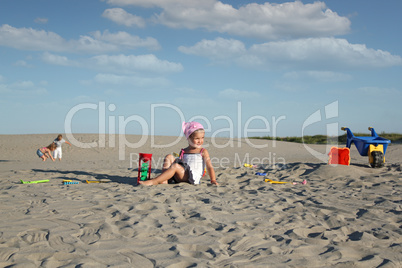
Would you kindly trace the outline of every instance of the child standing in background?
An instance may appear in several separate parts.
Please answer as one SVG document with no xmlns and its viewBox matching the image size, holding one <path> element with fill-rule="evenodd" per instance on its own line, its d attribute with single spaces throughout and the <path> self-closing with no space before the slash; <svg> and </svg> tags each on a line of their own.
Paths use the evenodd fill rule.
<svg viewBox="0 0 402 268">
<path fill-rule="evenodd" d="M 215 174 L 208 151 L 202 147 L 204 140 L 205 131 L 202 125 L 197 122 L 183 122 L 182 127 L 184 133 L 188 141 L 189 146 L 181 150 L 180 158 L 176 158 L 170 154 L 165 157 L 162 172 L 162 174 L 153 179 L 145 181 L 141 181 L 138 183 L 145 185 L 167 184 L 169 179 L 173 179 L 176 183 L 183 182 L 187 182 L 191 184 L 199 184 L 204 172 L 204 168 L 206 168 L 212 184 L 218 185 Z"/>
<path fill-rule="evenodd" d="M 55 160 L 52 155 L 52 152 L 56 149 L 56 145 L 53 143 L 49 145 L 50 146 L 40 148 L 37 150 L 37 154 L 39 158 L 40 158 L 44 161 L 46 161 L 47 158 L 51 158 L 53 162 Z"/>
<path fill-rule="evenodd" d="M 59 161 L 61 161 L 62 155 L 62 144 L 65 143 L 69 144 L 71 147 L 71 143 L 63 139 L 61 134 L 59 134 L 56 139 L 55 139 L 53 143 L 56 145 L 56 149 L 54 150 L 53 155 L 54 159 L 59 158 Z"/>
</svg>

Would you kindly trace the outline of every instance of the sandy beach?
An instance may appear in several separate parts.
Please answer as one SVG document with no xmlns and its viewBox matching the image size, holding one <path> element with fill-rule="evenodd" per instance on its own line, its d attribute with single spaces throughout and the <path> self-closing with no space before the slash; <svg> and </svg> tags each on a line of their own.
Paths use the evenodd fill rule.
<svg viewBox="0 0 402 268">
<path fill-rule="evenodd" d="M 219 186 L 210 185 L 208 176 L 197 186 L 184 183 L 146 187 L 137 185 L 138 153 L 153 153 L 152 178 L 161 173 L 162 159 L 166 154 L 177 152 L 188 144 L 183 138 L 176 143 L 177 137 L 156 137 L 146 139 L 140 148 L 121 147 L 121 143 L 130 144 L 140 143 L 140 136 L 112 137 L 95 134 L 74 134 L 75 139 L 83 144 L 94 144 L 93 148 L 63 145 L 63 161 L 41 161 L 36 154 L 37 149 L 52 142 L 58 134 L 40 135 L 0 135 L 0 267 L 398 267 L 402 267 L 402 144 L 392 144 L 387 148 L 385 167 L 377 169 L 369 167 L 367 157 L 360 156 L 354 145 L 351 149 L 351 166 L 333 166 L 321 161 L 300 144 L 262 140 L 250 140 L 206 139 L 206 145 L 213 160 Z M 317 154 L 326 155 L 326 145 L 309 145 Z M 50 182 L 23 185 L 21 181 L 46 180 Z M 298 183 L 272 184 L 264 181 L 265 179 Z M 62 180 L 71 180 L 79 184 L 64 185 Z M 245 168 L 244 163 L 257 165 Z M 85 180 L 102 182 L 88 184 Z M 257 171 L 267 175 L 256 175 Z"/>
</svg>

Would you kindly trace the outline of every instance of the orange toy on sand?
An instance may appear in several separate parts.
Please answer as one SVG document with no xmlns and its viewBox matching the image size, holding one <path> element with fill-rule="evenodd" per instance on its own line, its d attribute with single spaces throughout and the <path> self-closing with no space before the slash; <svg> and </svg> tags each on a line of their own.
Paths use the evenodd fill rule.
<svg viewBox="0 0 402 268">
<path fill-rule="evenodd" d="M 329 157 L 328 164 L 332 164 L 349 165 L 350 163 L 350 149 L 346 147 L 344 148 L 332 147 L 330 150 L 329 155 L 328 153 Z"/>
</svg>

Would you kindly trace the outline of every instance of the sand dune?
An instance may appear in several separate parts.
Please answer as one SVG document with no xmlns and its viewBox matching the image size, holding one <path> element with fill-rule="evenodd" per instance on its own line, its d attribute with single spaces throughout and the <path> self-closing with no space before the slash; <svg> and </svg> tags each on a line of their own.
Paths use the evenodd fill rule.
<svg viewBox="0 0 402 268">
<path fill-rule="evenodd" d="M 63 147 L 63 160 L 42 162 L 35 154 L 36 149 L 51 142 L 57 135 L 0 135 L 0 267 L 11 267 L 203 267 L 402 267 L 401 201 L 402 155 L 401 145 L 390 145 L 386 154 L 386 167 L 376 170 L 368 166 L 366 157 L 361 157 L 355 148 L 351 149 L 351 166 L 329 166 L 310 154 L 302 144 L 255 140 L 253 144 L 267 148 L 255 148 L 243 140 L 234 147 L 221 148 L 208 139 L 207 143 L 209 152 L 217 161 L 215 170 L 220 187 L 212 186 L 205 178 L 199 186 L 185 184 L 163 185 L 150 187 L 136 186 L 137 166 L 136 156 L 140 152 L 152 153 L 154 157 L 153 177 L 159 173 L 164 155 L 178 150 L 187 144 L 183 139 L 175 146 L 157 149 L 150 139 L 140 148 L 125 148 L 124 161 L 116 141 L 114 148 L 108 139 L 104 148 Z M 81 142 L 99 142 L 99 135 L 77 135 Z M 32 184 L 21 184 L 20 179 L 27 181 L 50 179 L 48 183 Z M 159 144 L 167 144 L 176 137 L 157 137 Z M 326 146 L 309 146 L 322 155 L 326 152 Z M 298 183 L 272 184 L 264 181 L 265 179 Z M 258 167 L 243 167 L 244 162 L 254 160 Z M 63 185 L 63 180 L 74 180 L 80 184 Z M 86 180 L 104 182 L 86 184 Z M 256 172 L 267 173 L 266 177 L 255 174 Z M 221 145 L 229 140 L 219 139 Z M 129 137 L 134 142 L 138 137 Z"/>
</svg>

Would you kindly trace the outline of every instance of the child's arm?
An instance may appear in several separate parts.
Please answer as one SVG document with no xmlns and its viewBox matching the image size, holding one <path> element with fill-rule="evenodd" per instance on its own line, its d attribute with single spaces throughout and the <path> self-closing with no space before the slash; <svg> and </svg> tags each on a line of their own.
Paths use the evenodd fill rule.
<svg viewBox="0 0 402 268">
<path fill-rule="evenodd" d="M 55 160 L 52 155 L 52 152 L 48 149 L 47 148 L 46 152 L 52 160 L 52 161 L 56 161 Z"/>
<path fill-rule="evenodd" d="M 219 185 L 217 181 L 216 180 L 215 172 L 208 152 L 205 148 L 203 152 L 203 157 L 206 164 L 207 171 L 210 178 L 211 183 L 217 185 Z"/>
</svg>

